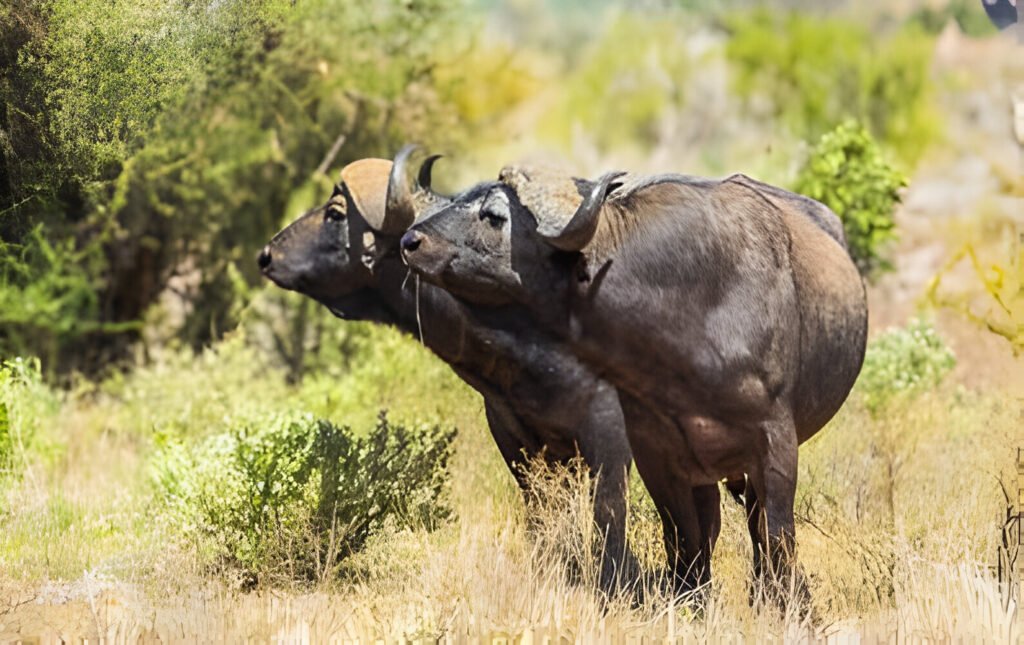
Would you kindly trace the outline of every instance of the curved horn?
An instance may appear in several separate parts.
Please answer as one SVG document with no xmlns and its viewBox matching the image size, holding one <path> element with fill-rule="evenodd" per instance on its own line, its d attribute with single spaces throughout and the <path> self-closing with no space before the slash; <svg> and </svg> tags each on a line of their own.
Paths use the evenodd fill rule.
<svg viewBox="0 0 1024 645">
<path fill-rule="evenodd" d="M 603 204 L 609 193 L 619 186 L 614 181 L 624 175 L 624 171 L 606 173 L 597 180 L 567 224 L 559 230 L 549 223 L 538 226 L 537 232 L 548 243 L 561 250 L 571 252 L 580 251 L 589 243 L 596 231 L 600 220 L 599 215 Z"/>
<path fill-rule="evenodd" d="M 434 163 L 443 156 L 439 154 L 435 154 L 428 157 L 422 164 L 419 172 L 417 181 L 419 188 L 413 196 L 417 219 L 452 201 L 450 196 L 437 193 L 431 188 L 431 174 Z"/>
<path fill-rule="evenodd" d="M 417 184 L 423 189 L 432 191 L 431 184 L 431 178 L 432 168 L 435 162 L 444 155 L 434 154 L 426 158 L 421 165 L 418 175 Z"/>
<path fill-rule="evenodd" d="M 413 222 L 415 218 L 415 211 L 412 194 L 407 177 L 406 168 L 409 158 L 420 146 L 414 144 L 407 144 L 398 153 L 395 158 L 389 175 L 385 213 L 381 225 L 378 229 L 381 233 L 393 235 L 404 232 Z"/>
</svg>

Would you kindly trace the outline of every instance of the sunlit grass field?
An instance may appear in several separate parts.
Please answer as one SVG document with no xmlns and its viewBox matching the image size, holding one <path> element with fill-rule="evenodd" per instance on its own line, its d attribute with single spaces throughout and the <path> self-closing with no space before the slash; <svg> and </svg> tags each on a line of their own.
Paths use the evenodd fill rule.
<svg viewBox="0 0 1024 645">
<path fill-rule="evenodd" d="M 343 377 L 288 387 L 282 371 L 262 364 L 240 334 L 199 355 L 177 354 L 125 377 L 61 394 L 33 381 L 8 381 L 11 427 L 34 433 L 33 448 L 15 452 L 25 473 L 5 488 L 5 528 L 0 536 L 5 632 L 45 636 L 132 635 L 182 639 L 328 639 L 512 637 L 520 638 L 721 640 L 769 637 L 827 638 L 859 633 L 882 639 L 985 637 L 1002 642 L 1020 635 L 1014 607 L 994 576 L 1003 500 L 998 482 L 1012 486 L 1020 424 L 1018 402 L 999 390 L 965 388 L 951 375 L 940 384 L 889 403 L 884 414 L 871 414 L 858 391 L 827 429 L 802 448 L 797 506 L 799 558 L 812 583 L 813 619 L 748 606 L 750 548 L 741 507 L 725 498 L 723 532 L 715 557 L 715 582 L 705 604 L 696 607 L 666 594 L 657 578 L 646 581 L 640 606 L 625 597 L 606 601 L 595 591 L 596 572 L 588 556 L 594 537 L 586 483 L 567 473 L 535 473 L 539 504 L 529 525 L 516 488 L 488 437 L 479 398 L 412 340 L 384 330 L 367 330 L 376 349 L 358 357 Z M 198 544 L 185 539 L 162 511 L 149 471 L 157 430 L 175 425 L 199 435 L 215 432 L 236 418 L 298 407 L 355 427 L 368 424 L 367 400 L 388 408 L 395 419 L 437 417 L 459 430 L 448 495 L 457 517 L 437 529 L 386 530 L 343 564 L 337 578 L 317 584 L 280 585 L 242 594 L 232 571 L 207 560 Z M 663 560 L 659 526 L 639 482 L 635 482 L 629 538 L 647 566 L 656 570 Z"/>
</svg>

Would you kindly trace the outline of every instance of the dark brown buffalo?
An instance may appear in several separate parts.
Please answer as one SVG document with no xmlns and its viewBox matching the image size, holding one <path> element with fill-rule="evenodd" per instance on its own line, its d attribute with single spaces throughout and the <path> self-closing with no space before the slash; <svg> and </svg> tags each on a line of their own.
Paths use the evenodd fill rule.
<svg viewBox="0 0 1024 645">
<path fill-rule="evenodd" d="M 595 492 L 595 520 L 607 536 L 601 572 L 601 587 L 609 592 L 619 584 L 631 584 L 638 571 L 625 539 L 627 479 L 631 458 L 616 390 L 593 375 L 564 345 L 536 327 L 523 307 L 508 307 L 497 310 L 467 306 L 434 285 L 419 285 L 400 258 L 399 241 L 419 210 L 442 200 L 428 189 L 431 158 L 424 164 L 419 181 L 427 188 L 409 190 L 404 168 L 412 148 L 405 148 L 393 164 L 389 160 L 365 159 L 346 166 L 331 198 L 278 233 L 260 254 L 259 263 L 264 275 L 283 288 L 300 292 L 318 300 L 340 318 L 380 322 L 421 337 L 424 344 L 483 396 L 487 420 L 499 450 L 521 486 L 524 460 L 542 455 L 550 463 L 567 463 L 579 453 L 598 480 Z"/>
<path fill-rule="evenodd" d="M 793 509 L 799 445 L 815 434 L 842 405 L 860 370 L 866 341 L 867 311 L 863 283 L 848 254 L 838 217 L 822 204 L 737 174 L 722 181 L 677 175 L 645 177 L 612 173 L 595 182 L 539 175 L 507 167 L 497 182 L 480 184 L 433 209 L 403 237 L 403 252 L 410 265 L 427 279 L 471 303 L 499 306 L 515 303 L 529 307 L 539 324 L 565 340 L 587 365 L 618 388 L 636 466 L 663 516 L 669 557 L 684 590 L 710 579 L 710 556 L 717 530 L 718 481 L 746 481 L 745 493 L 756 575 L 771 571 L 770 582 L 788 581 L 795 541 Z"/>
</svg>

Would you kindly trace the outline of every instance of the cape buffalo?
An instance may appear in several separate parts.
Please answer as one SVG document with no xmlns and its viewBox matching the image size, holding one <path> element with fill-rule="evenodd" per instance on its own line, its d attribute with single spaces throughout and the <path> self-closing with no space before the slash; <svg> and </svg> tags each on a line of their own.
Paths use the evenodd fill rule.
<svg viewBox="0 0 1024 645">
<path fill-rule="evenodd" d="M 364 158 L 345 167 L 330 199 L 278 233 L 261 252 L 258 262 L 264 275 L 282 288 L 297 291 L 316 299 L 340 318 L 380 322 L 421 337 L 423 342 L 484 398 L 487 421 L 500 452 L 521 486 L 524 460 L 540 455 L 551 463 L 566 463 L 579 453 L 597 478 L 594 518 L 606 536 L 600 581 L 605 591 L 630 582 L 639 571 L 625 538 L 627 480 L 631 457 L 615 388 L 595 377 L 560 341 L 537 329 L 523 308 L 483 309 L 462 304 L 441 289 L 409 279 L 409 271 L 400 258 L 399 241 L 419 210 L 444 200 L 429 189 L 432 156 L 422 166 L 417 188 L 409 188 L 405 168 L 413 147 L 405 147 L 394 161 Z"/>
<path fill-rule="evenodd" d="M 663 516 L 669 558 L 684 589 L 710 579 L 709 560 L 717 526 L 708 519 L 713 504 L 717 512 L 719 480 L 746 481 L 745 498 L 757 577 L 767 574 L 768 589 L 793 581 L 794 514 L 798 445 L 816 433 L 840 408 L 860 371 L 866 342 L 867 312 L 864 285 L 849 256 L 838 217 L 820 203 L 736 174 L 721 181 L 681 175 L 637 176 L 614 172 L 594 181 L 531 174 L 527 169 L 505 168 L 497 182 L 480 183 L 427 213 L 402 239 L 403 253 L 413 270 L 467 302 L 497 306 L 515 303 L 529 307 L 539 324 L 561 338 L 596 373 L 617 387 L 637 468 Z"/>
</svg>

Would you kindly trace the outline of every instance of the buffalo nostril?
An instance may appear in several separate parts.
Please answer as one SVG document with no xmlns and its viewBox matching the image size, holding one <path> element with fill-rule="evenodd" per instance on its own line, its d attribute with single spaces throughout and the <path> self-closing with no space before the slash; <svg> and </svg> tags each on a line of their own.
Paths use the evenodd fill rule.
<svg viewBox="0 0 1024 645">
<path fill-rule="evenodd" d="M 416 231 L 410 230 L 405 233 L 401 239 L 401 246 L 404 252 L 412 252 L 417 250 L 421 244 L 423 239 L 420 233 Z"/>
<path fill-rule="evenodd" d="M 271 264 L 272 258 L 270 248 L 269 246 L 265 246 L 261 252 L 258 257 L 258 264 L 261 269 L 265 269 Z"/>
</svg>

